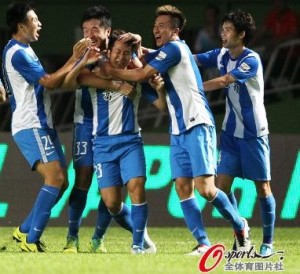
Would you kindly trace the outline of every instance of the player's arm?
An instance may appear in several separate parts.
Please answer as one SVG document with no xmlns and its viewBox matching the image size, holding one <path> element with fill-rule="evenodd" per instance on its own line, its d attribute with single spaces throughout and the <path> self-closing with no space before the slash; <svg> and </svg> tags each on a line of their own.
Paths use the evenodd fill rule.
<svg viewBox="0 0 300 274">
<path fill-rule="evenodd" d="M 2 103 L 6 101 L 7 97 L 6 96 L 6 92 L 3 86 L 0 84 L 0 103 Z"/>
<path fill-rule="evenodd" d="M 147 64 L 146 67 L 129 70 L 118 69 L 114 68 L 107 61 L 104 65 L 104 71 L 106 75 L 110 76 L 115 79 L 118 79 L 126 81 L 135 82 L 143 82 L 148 80 L 148 79 L 159 72 L 156 69 L 151 66 Z"/>
<path fill-rule="evenodd" d="M 136 92 L 134 86 L 130 84 L 125 82 L 120 82 L 122 83 L 112 80 L 100 78 L 92 73 L 81 73 L 78 78 L 78 83 L 82 86 L 95 87 L 93 88 L 106 90 L 110 89 L 111 90 L 117 91 L 131 99 L 133 99 L 135 95 Z"/>
<path fill-rule="evenodd" d="M 69 73 L 65 77 L 61 86 L 61 89 L 66 90 L 72 90 L 77 88 L 80 86 L 77 79 L 80 73 L 86 73 L 90 71 L 87 68 L 87 66 L 92 64 L 96 62 L 98 60 L 99 56 L 99 51 L 94 48 L 89 48 L 85 53 L 83 57 L 79 60 Z"/>
<path fill-rule="evenodd" d="M 237 80 L 230 74 L 226 74 L 223 76 L 219 77 L 203 82 L 203 86 L 205 91 L 211 91 L 224 88 L 225 87 L 232 83 L 233 83 Z"/>
<path fill-rule="evenodd" d="M 55 72 L 51 74 L 46 74 L 42 77 L 39 79 L 39 83 L 46 88 L 51 90 L 57 88 L 61 86 L 66 76 L 72 69 L 75 65 L 78 59 L 81 58 L 89 46 L 91 42 L 90 39 L 82 39 L 74 45 L 73 49 L 73 53 L 69 60 L 64 64 L 64 66 L 59 69 Z"/>
<path fill-rule="evenodd" d="M 140 58 L 142 57 L 142 37 L 138 34 L 134 34 L 130 32 L 129 32 L 120 36 L 118 40 L 119 40 L 125 43 L 130 43 L 134 45 L 135 47 L 135 52 L 137 53 L 137 57 Z"/>
<path fill-rule="evenodd" d="M 166 92 L 163 78 L 159 75 L 156 75 L 152 77 L 148 81 L 152 88 L 153 88 L 156 90 L 158 97 L 159 98 L 152 102 L 154 106 L 158 108 L 159 110 L 164 111 L 167 109 L 166 94 Z"/>
</svg>

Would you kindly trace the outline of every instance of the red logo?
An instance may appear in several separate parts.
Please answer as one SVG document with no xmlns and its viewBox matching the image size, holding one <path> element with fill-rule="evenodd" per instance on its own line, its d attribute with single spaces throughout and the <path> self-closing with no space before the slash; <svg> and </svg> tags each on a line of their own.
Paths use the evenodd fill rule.
<svg viewBox="0 0 300 274">
<path fill-rule="evenodd" d="M 224 245 L 220 244 L 216 244 L 216 245 L 211 246 L 200 259 L 198 266 L 199 271 L 205 273 L 212 271 L 213 269 L 217 267 L 224 255 L 225 249 Z M 209 258 L 211 258 L 213 262 L 213 265 L 211 266 L 207 266 L 207 262 Z"/>
</svg>

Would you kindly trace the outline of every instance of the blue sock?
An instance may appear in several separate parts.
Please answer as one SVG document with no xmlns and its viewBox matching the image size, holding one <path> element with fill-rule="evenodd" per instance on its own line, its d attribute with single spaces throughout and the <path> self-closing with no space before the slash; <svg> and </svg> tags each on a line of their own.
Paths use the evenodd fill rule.
<svg viewBox="0 0 300 274">
<path fill-rule="evenodd" d="M 126 204 L 122 203 L 122 207 L 119 213 L 118 213 L 112 216 L 114 219 L 120 226 L 129 231 L 132 233 L 133 231 L 133 226 L 131 217 L 131 213 L 130 209 Z"/>
<path fill-rule="evenodd" d="M 233 192 L 231 192 L 227 195 L 229 200 L 237 214 L 239 214 L 237 203 L 237 201 L 235 196 Z"/>
<path fill-rule="evenodd" d="M 54 187 L 46 185 L 44 185 L 41 189 L 36 199 L 34 212 L 31 225 L 29 232 L 27 236 L 27 242 L 30 243 L 34 243 L 39 240 L 47 224 L 50 217 L 51 211 L 59 194 L 59 188 Z"/>
<path fill-rule="evenodd" d="M 22 233 L 28 233 L 30 229 L 35 208 L 35 203 L 33 207 L 32 208 L 32 209 L 29 214 L 20 226 L 20 228 L 19 228 Z M 56 199 L 55 204 L 58 202 L 63 195 L 64 193 L 64 191 L 60 191 L 60 192 Z"/>
<path fill-rule="evenodd" d="M 68 236 L 71 236 L 76 238 L 78 237 L 78 233 L 81 221 L 82 214 L 86 204 L 87 197 L 88 191 L 86 190 L 82 190 L 78 188 L 74 187 L 69 198 L 69 207 L 68 211 L 69 221 L 69 227 Z"/>
<path fill-rule="evenodd" d="M 273 242 L 274 233 L 274 229 L 276 214 L 275 215 L 276 206 L 276 202 L 273 195 L 271 194 L 270 196 L 263 198 L 259 198 L 260 204 L 261 213 L 263 224 L 263 243 L 270 244 Z"/>
<path fill-rule="evenodd" d="M 186 224 L 190 231 L 199 244 L 204 244 L 208 246 L 212 246 L 207 236 L 202 219 L 202 215 L 196 199 L 197 198 L 189 198 L 191 199 L 187 199 L 180 202 Z"/>
<path fill-rule="evenodd" d="M 112 217 L 104 203 L 102 199 L 100 199 L 98 207 L 98 211 L 97 220 L 95 231 L 93 237 L 92 235 L 92 239 L 102 239 L 106 231 L 110 224 Z"/>
<path fill-rule="evenodd" d="M 223 217 L 227 220 L 231 222 L 235 231 L 241 231 L 244 227 L 244 223 L 234 209 L 227 196 L 222 190 L 218 189 L 215 198 L 211 201 L 210 201 L 213 206 L 217 208 L 217 209 Z"/>
<path fill-rule="evenodd" d="M 148 206 L 146 201 L 145 203 L 141 204 L 132 204 L 131 209 L 131 216 L 133 227 L 133 245 L 137 245 L 138 246 L 143 247 L 144 237 L 144 231 L 146 226 L 148 215 Z"/>
<path fill-rule="evenodd" d="M 31 225 L 34 212 L 35 208 L 35 204 L 29 214 L 20 226 L 20 228 L 19 228 L 22 233 L 28 233 L 30 229 Z"/>
</svg>

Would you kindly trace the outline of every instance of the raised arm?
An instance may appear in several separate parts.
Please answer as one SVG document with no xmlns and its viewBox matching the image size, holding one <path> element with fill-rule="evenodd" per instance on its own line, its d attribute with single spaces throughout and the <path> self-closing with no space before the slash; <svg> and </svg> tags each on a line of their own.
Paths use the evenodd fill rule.
<svg viewBox="0 0 300 274">
<path fill-rule="evenodd" d="M 98 59 L 100 55 L 99 50 L 96 48 L 89 48 L 85 53 L 83 57 L 77 63 L 72 69 L 66 76 L 61 86 L 61 89 L 67 90 L 71 90 L 75 89 L 79 87 L 79 84 L 77 79 L 80 73 L 86 73 L 90 71 L 86 68 L 89 64 L 94 64 Z"/>
<path fill-rule="evenodd" d="M 73 53 L 69 60 L 65 63 L 63 67 L 62 67 L 55 72 L 50 74 L 45 75 L 39 79 L 39 83 L 46 88 L 51 90 L 57 88 L 61 86 L 66 76 L 72 69 L 75 65 L 78 59 L 81 58 L 91 43 L 91 39 L 82 39 L 74 45 L 73 49 Z"/>
</svg>

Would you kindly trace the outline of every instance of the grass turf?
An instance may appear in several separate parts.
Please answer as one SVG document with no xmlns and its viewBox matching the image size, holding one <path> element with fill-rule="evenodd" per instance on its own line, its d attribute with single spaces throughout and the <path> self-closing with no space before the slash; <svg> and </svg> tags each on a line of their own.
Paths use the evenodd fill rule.
<svg viewBox="0 0 300 274">
<path fill-rule="evenodd" d="M 131 234 L 117 227 L 111 227 L 107 233 L 105 240 L 105 244 L 108 250 L 106 254 L 98 254 L 89 253 L 87 248 L 89 240 L 93 232 L 93 228 L 89 227 L 82 227 L 80 231 L 80 244 L 81 252 L 77 254 L 65 254 L 61 252 L 65 243 L 67 229 L 58 227 L 48 227 L 43 235 L 42 240 L 46 243 L 48 252 L 46 253 L 25 253 L 21 252 L 18 244 L 11 240 L 11 236 L 14 228 L 10 227 L 2 227 L 0 230 L 0 273 L 5 274 L 15 273 L 30 274 L 36 273 L 47 274 L 53 273 L 62 274 L 66 273 L 75 274 L 96 273 L 115 274 L 119 273 L 130 274 L 185 274 L 200 273 L 198 267 L 199 257 L 187 256 L 185 254 L 191 251 L 195 244 L 195 242 L 187 229 L 183 227 L 179 228 L 149 228 L 149 235 L 156 244 L 158 249 L 158 254 L 140 255 L 130 255 Z M 300 273 L 300 264 L 299 260 L 300 252 L 300 247 L 299 228 L 276 228 L 275 245 L 277 251 L 283 251 L 283 271 L 280 273 Z M 226 251 L 230 250 L 233 242 L 232 232 L 230 228 L 207 228 L 208 234 L 212 243 L 221 243 L 225 245 Z M 279 255 L 275 255 L 270 258 L 262 260 L 260 259 L 239 259 L 231 260 L 232 263 L 254 263 L 258 264 L 265 260 L 274 264 L 279 261 Z M 220 263 L 211 273 L 252 273 L 255 271 L 237 271 L 237 269 L 229 271 L 225 268 L 227 261 L 224 256 Z M 261 237 L 261 228 L 251 228 L 252 240 L 253 244 L 259 248 Z M 208 261 L 208 266 L 212 266 L 215 261 Z M 260 270 L 254 273 L 264 272 Z M 272 274 L 278 272 L 273 270 Z"/>
</svg>

